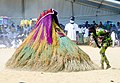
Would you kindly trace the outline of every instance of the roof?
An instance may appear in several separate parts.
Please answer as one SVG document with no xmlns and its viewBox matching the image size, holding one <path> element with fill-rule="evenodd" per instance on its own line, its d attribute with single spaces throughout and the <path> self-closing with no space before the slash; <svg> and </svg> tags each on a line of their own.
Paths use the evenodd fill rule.
<svg viewBox="0 0 120 83">
<path fill-rule="evenodd" d="M 120 0 L 73 0 L 76 2 L 83 5 L 94 7 L 98 9 L 106 10 L 107 11 L 111 11 L 115 13 L 120 14 Z"/>
</svg>

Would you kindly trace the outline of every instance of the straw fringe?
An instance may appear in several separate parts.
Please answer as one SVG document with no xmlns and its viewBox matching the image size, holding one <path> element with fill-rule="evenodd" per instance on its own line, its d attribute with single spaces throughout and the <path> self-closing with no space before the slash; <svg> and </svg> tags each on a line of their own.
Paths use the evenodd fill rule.
<svg viewBox="0 0 120 83">
<path fill-rule="evenodd" d="M 49 45 L 47 42 L 46 33 L 46 29 L 44 26 L 44 39 L 41 41 L 40 37 L 42 33 L 42 29 L 43 25 L 39 26 L 33 30 L 30 34 L 24 41 L 22 44 L 16 51 L 13 55 L 11 59 L 10 58 L 6 65 L 9 68 L 13 68 L 29 70 L 42 71 L 54 72 L 63 71 L 71 72 L 72 71 L 85 71 L 99 69 L 99 67 L 91 61 L 90 57 L 82 50 L 73 42 L 67 37 L 66 36 L 62 37 L 59 36 L 59 34 L 57 34 L 55 29 L 58 28 L 59 28 L 62 33 L 64 34 L 62 30 L 61 30 L 59 26 L 53 22 L 52 29 L 52 44 Z M 36 39 L 33 41 L 32 42 L 32 38 L 37 30 L 40 28 L 37 35 Z"/>
</svg>

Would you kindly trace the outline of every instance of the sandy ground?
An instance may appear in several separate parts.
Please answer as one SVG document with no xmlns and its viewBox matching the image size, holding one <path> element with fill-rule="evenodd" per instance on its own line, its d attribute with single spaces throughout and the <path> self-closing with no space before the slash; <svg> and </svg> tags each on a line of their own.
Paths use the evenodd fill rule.
<svg viewBox="0 0 120 83">
<path fill-rule="evenodd" d="M 116 47 L 114 48 L 109 47 L 106 52 L 106 54 L 109 60 L 112 67 L 113 68 L 111 68 L 107 70 L 96 70 L 88 71 L 72 72 L 63 72 L 53 73 L 43 72 L 27 71 L 19 71 L 10 69 L 6 69 L 5 66 L 6 61 L 11 57 L 15 50 L 16 49 L 8 48 L 0 48 L 0 83 L 120 83 L 120 47 Z M 100 49 L 87 46 L 80 46 L 81 49 L 85 51 L 89 55 L 93 62 L 94 62 L 100 66 L 100 59 L 99 50 Z"/>
</svg>

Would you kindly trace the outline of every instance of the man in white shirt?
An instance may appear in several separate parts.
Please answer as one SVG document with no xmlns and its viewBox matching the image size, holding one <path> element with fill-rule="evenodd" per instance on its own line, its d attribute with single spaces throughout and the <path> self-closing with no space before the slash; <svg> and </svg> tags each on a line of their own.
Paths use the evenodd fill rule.
<svg viewBox="0 0 120 83">
<path fill-rule="evenodd" d="M 71 16 L 70 21 L 67 25 L 66 23 L 65 29 L 67 32 L 67 37 L 69 37 L 72 41 L 76 42 L 76 31 L 79 31 L 78 25 L 75 23 L 74 24 L 75 17 L 73 16 Z"/>
<path fill-rule="evenodd" d="M 116 46 L 115 45 L 116 36 L 115 31 L 112 31 L 111 35 L 112 41 L 112 47 Z"/>
<path fill-rule="evenodd" d="M 88 44 L 89 42 L 89 32 L 88 28 L 85 27 L 85 31 L 84 38 L 84 44 Z"/>
</svg>

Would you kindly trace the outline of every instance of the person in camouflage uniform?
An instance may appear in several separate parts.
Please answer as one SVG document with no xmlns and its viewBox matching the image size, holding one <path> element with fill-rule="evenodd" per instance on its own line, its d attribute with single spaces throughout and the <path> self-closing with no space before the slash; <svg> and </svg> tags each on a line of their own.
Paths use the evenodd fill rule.
<svg viewBox="0 0 120 83">
<path fill-rule="evenodd" d="M 110 32 L 108 32 L 108 31 L 104 29 L 100 29 L 96 30 L 97 29 L 93 26 L 92 25 L 89 29 L 89 31 L 92 35 L 95 42 L 98 48 L 100 48 L 101 62 L 101 68 L 104 69 L 104 61 L 107 65 L 106 69 L 110 68 L 111 67 L 107 58 L 105 54 L 106 49 L 112 44 L 111 35 L 110 37 Z M 98 40 L 101 40 L 101 46 L 98 41 Z"/>
</svg>

